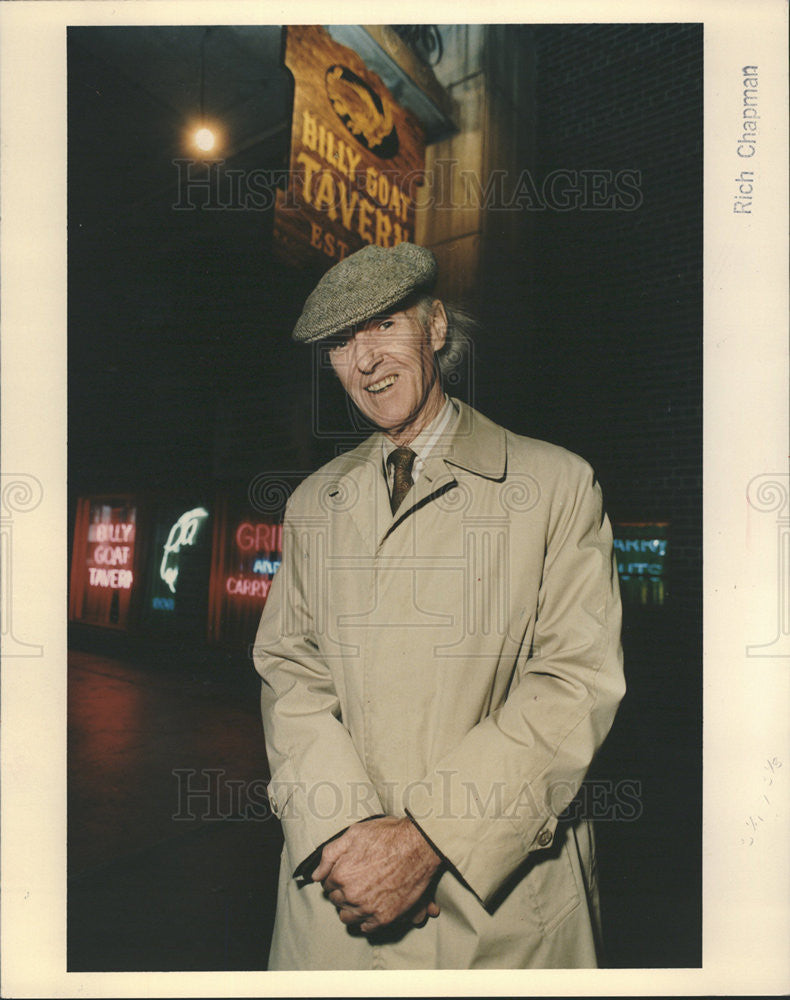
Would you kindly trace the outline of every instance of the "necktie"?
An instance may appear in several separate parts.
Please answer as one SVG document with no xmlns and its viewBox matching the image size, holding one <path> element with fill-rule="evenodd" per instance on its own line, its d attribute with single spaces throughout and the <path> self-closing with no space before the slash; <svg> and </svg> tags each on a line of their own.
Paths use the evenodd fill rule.
<svg viewBox="0 0 790 1000">
<path fill-rule="evenodd" d="M 394 468 L 394 477 L 391 498 L 391 510 L 394 515 L 413 483 L 411 472 L 416 455 L 409 447 L 398 447 L 388 457 L 388 463 Z"/>
</svg>

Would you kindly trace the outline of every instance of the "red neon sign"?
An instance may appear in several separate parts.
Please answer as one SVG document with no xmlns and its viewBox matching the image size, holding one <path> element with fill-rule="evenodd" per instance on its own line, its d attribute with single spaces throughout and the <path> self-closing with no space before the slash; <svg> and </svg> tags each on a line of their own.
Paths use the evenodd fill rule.
<svg viewBox="0 0 790 1000">
<path fill-rule="evenodd" d="M 130 589 L 133 582 L 133 574 L 131 570 L 108 569 L 92 566 L 88 567 L 89 575 L 89 582 L 90 586 L 117 589 Z"/>
<path fill-rule="evenodd" d="M 274 573 L 279 566 L 282 546 L 283 526 L 276 523 L 243 521 L 237 527 L 234 536 L 238 557 L 234 560 L 237 572 L 226 575 L 224 579 L 224 591 L 233 597 L 256 598 L 263 602 L 268 595 Z M 262 553 L 266 553 L 269 558 L 263 558 Z"/>
<path fill-rule="evenodd" d="M 115 628 L 126 628 L 133 592 L 137 582 L 135 568 L 135 547 L 137 512 L 136 506 L 131 497 L 103 498 L 82 497 L 78 500 L 75 524 L 69 608 L 69 619 Z"/>
<path fill-rule="evenodd" d="M 245 552 L 250 551 L 266 551 L 280 553 L 282 549 L 282 542 L 283 528 L 282 524 L 261 523 L 253 524 L 249 522 L 242 522 L 237 529 L 235 538 L 238 548 Z"/>
<path fill-rule="evenodd" d="M 261 516 L 245 505 L 230 504 L 220 497 L 217 504 L 214 525 L 214 537 L 210 592 L 209 635 L 213 641 L 236 644 L 245 649 L 254 638 L 262 609 L 270 593 L 273 578 L 280 566 L 283 535 L 283 526 L 273 517 Z"/>
<path fill-rule="evenodd" d="M 271 578 L 264 578 L 262 577 L 252 578 L 240 575 L 227 577 L 225 583 L 225 588 L 228 594 L 232 595 L 256 597 L 264 599 L 268 596 L 268 593 L 271 586 Z"/>
<path fill-rule="evenodd" d="M 87 551 L 88 584 L 92 587 L 130 590 L 133 584 L 133 574 L 130 568 L 133 562 L 135 524 L 131 522 L 100 521 L 92 523 L 88 528 Z"/>
</svg>

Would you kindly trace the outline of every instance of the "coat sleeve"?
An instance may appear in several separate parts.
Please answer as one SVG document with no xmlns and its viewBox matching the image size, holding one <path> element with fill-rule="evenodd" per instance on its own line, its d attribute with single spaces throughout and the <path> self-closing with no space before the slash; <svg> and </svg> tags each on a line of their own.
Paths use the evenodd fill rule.
<svg viewBox="0 0 790 1000">
<path fill-rule="evenodd" d="M 551 846 L 558 817 L 576 795 L 596 751 L 607 735 L 625 689 L 620 641 L 621 608 L 610 524 L 603 512 L 601 491 L 588 466 L 578 459 L 569 464 L 549 500 L 543 571 L 535 616 L 534 640 L 519 658 L 509 692 L 504 703 L 465 735 L 422 781 L 407 811 L 426 837 L 484 904 L 490 904 L 529 853 Z"/>
<path fill-rule="evenodd" d="M 319 650 L 315 618 L 321 576 L 315 564 L 317 543 L 313 532 L 296 528 L 286 512 L 283 535 L 283 560 L 273 580 L 257 633 L 253 656 L 255 666 L 262 679 L 261 696 L 262 718 L 271 778 L 268 791 L 272 810 L 282 823 L 287 852 L 295 874 L 300 874 L 305 862 L 325 843 L 353 823 L 385 812 L 341 717 L 340 703 L 329 666 Z"/>
</svg>

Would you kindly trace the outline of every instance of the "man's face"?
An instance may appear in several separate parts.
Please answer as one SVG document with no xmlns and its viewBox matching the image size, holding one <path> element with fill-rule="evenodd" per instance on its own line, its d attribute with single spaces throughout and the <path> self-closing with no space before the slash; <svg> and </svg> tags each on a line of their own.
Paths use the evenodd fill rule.
<svg viewBox="0 0 790 1000">
<path fill-rule="evenodd" d="M 407 444 L 438 414 L 444 399 L 435 367 L 434 354 L 445 342 L 447 322 L 443 306 L 435 300 L 425 330 L 419 319 L 418 307 L 376 316 L 354 330 L 328 339 L 329 357 L 341 384 L 361 412 L 399 444 Z"/>
</svg>

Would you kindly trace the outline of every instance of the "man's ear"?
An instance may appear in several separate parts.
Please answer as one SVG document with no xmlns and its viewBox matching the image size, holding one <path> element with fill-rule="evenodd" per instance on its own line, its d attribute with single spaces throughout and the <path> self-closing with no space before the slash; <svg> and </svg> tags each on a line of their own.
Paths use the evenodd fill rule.
<svg viewBox="0 0 790 1000">
<path fill-rule="evenodd" d="M 432 349 L 435 352 L 440 350 L 445 344 L 447 335 L 448 321 L 445 309 L 443 303 L 437 299 L 432 302 L 429 324 L 429 337 Z"/>
</svg>

